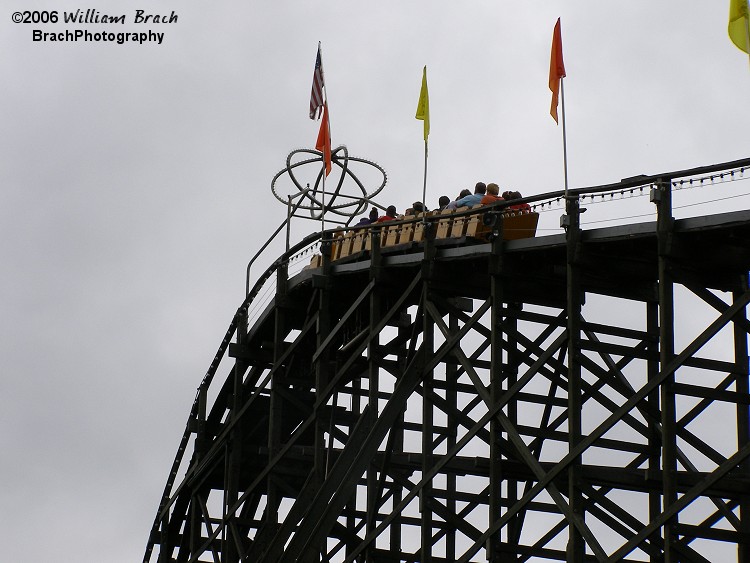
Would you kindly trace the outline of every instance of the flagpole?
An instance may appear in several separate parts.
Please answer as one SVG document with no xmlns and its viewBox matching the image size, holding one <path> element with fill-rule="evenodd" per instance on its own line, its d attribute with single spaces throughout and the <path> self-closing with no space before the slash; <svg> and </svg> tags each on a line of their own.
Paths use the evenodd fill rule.
<svg viewBox="0 0 750 563">
<path fill-rule="evenodd" d="M 323 151 L 322 165 L 323 163 L 322 175 L 323 173 L 322 181 L 321 204 L 321 232 L 325 231 L 325 195 L 327 172 L 326 168 L 325 149 Z M 330 126 L 330 120 L 328 119 L 327 125 Z"/>
<path fill-rule="evenodd" d="M 323 166 L 324 170 L 322 182 L 321 209 L 321 232 L 325 231 L 325 193 L 327 173 L 326 172 L 325 152 L 324 151 L 323 160 Z M 322 61 L 322 42 L 319 41 L 319 49 L 321 60 L 321 73 L 323 85 L 323 96 L 324 104 L 327 104 L 327 91 L 325 83 L 324 72 Z M 330 120 L 328 112 L 324 112 L 327 120 L 328 134 L 330 138 Z"/>
<path fill-rule="evenodd" d="M 423 205 L 423 222 L 426 222 L 426 213 L 427 209 L 426 202 L 426 188 L 427 178 L 428 146 L 428 142 L 425 138 L 424 145 L 424 168 L 423 191 L 422 203 Z"/>
<path fill-rule="evenodd" d="M 422 83 L 415 118 L 423 121 L 424 143 L 424 167 L 423 190 L 422 200 L 423 210 L 423 222 L 426 222 L 426 191 L 427 175 L 428 153 L 429 119 L 429 97 L 427 85 L 426 64 L 423 69 Z"/>
<path fill-rule="evenodd" d="M 561 26 L 560 18 L 558 18 L 553 31 L 552 45 L 550 59 L 549 87 L 552 93 L 552 99 L 550 112 L 555 122 L 559 124 L 558 117 L 558 97 L 561 98 L 563 149 L 564 179 L 564 196 L 567 200 L 569 186 L 568 181 L 567 144 L 567 139 L 565 113 L 564 78 L 566 74 L 563 60 Z"/>
<path fill-rule="evenodd" d="M 564 78 L 560 78 L 561 107 L 562 117 L 563 154 L 564 162 L 564 192 L 565 198 L 567 198 L 568 192 L 568 173 L 567 150 L 566 125 L 565 114 L 565 106 L 564 83 Z"/>
<path fill-rule="evenodd" d="M 328 138 L 327 140 L 329 151 L 332 151 L 330 138 L 331 140 L 330 113 L 327 107 L 327 93 L 324 83 L 325 102 L 326 106 L 325 117 L 327 124 L 327 134 Z M 324 215 L 325 211 L 325 187 L 326 179 L 328 174 L 326 158 L 324 152 L 324 165 L 323 192 L 323 230 L 325 230 L 325 219 Z"/>
</svg>

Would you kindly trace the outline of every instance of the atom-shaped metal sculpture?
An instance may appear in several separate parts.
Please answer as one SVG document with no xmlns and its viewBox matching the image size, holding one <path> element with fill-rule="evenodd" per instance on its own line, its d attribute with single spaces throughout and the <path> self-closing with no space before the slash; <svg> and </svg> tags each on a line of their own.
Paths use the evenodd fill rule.
<svg viewBox="0 0 750 563">
<path fill-rule="evenodd" d="M 332 171 L 326 179 L 323 155 L 320 151 L 309 149 L 298 149 L 288 154 L 286 161 L 286 167 L 276 174 L 271 183 L 271 191 L 277 199 L 286 205 L 293 201 L 295 209 L 309 211 L 311 219 L 319 219 L 327 212 L 351 219 L 365 210 L 371 201 L 386 185 L 387 177 L 385 170 L 376 163 L 349 155 L 347 147 L 343 145 L 333 150 L 331 155 Z M 373 192 L 368 193 L 364 184 L 350 168 L 352 162 L 362 163 L 374 168 L 382 177 L 382 182 Z M 319 163 L 321 167 L 311 188 L 309 182 L 305 188 L 294 173 L 294 169 L 312 163 Z M 277 180 L 287 173 L 296 188 L 296 193 L 282 194 L 277 186 Z M 341 190 L 347 177 L 351 179 L 356 186 L 358 191 L 352 194 Z M 293 161 L 296 156 L 302 154 L 310 154 L 314 157 Z"/>
</svg>

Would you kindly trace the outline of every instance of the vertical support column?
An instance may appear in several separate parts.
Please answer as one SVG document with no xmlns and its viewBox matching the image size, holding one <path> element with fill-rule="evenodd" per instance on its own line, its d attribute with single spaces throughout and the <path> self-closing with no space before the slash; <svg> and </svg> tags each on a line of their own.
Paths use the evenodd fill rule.
<svg viewBox="0 0 750 563">
<path fill-rule="evenodd" d="M 198 408 L 195 421 L 194 419 L 196 438 L 195 436 L 194 454 L 193 463 L 196 464 L 200 462 L 206 450 L 208 441 L 206 434 L 207 390 L 206 385 L 201 385 L 198 392 Z M 192 492 L 190 506 L 189 525 L 189 551 L 194 557 L 202 544 L 202 527 L 203 518 L 200 506 L 200 500 L 204 494 L 204 489 L 201 488 Z"/>
<path fill-rule="evenodd" d="M 351 382 L 350 409 L 351 421 L 347 432 L 350 436 L 361 413 L 362 383 L 362 378 L 356 378 Z M 358 494 L 355 486 L 355 493 L 350 500 L 345 509 L 346 517 L 346 526 L 350 537 L 355 537 L 357 533 L 357 516 L 356 518 Z M 345 553 L 346 557 L 350 556 L 352 551 L 356 544 L 347 543 Z"/>
<path fill-rule="evenodd" d="M 195 492 L 192 496 L 190 505 L 188 529 L 185 531 L 190 534 L 187 540 L 189 545 L 189 553 L 194 556 L 199 556 L 198 552 L 202 543 L 201 539 L 202 521 L 202 516 L 199 502 L 200 496 L 198 492 Z"/>
<path fill-rule="evenodd" d="M 408 354 L 408 343 L 411 332 L 411 325 L 406 323 L 400 322 L 398 328 L 398 339 L 400 343 L 397 353 L 398 363 L 402 368 L 406 365 L 406 358 Z M 397 418 L 391 430 L 393 437 L 393 452 L 399 454 L 404 454 L 404 412 L 401 412 Z M 403 520 L 402 516 L 397 516 L 390 527 L 390 550 L 396 552 L 400 552 L 403 547 Z M 392 506 L 397 506 L 403 499 L 403 490 L 399 483 L 393 483 L 394 490 Z M 372 563 L 372 560 L 368 559 L 368 563 Z"/>
<path fill-rule="evenodd" d="M 243 448 L 242 424 L 237 420 L 244 400 L 243 378 L 247 367 L 247 360 L 242 358 L 240 353 L 235 360 L 233 371 L 233 391 L 231 412 L 229 416 L 234 424 L 227 441 L 225 461 L 224 505 L 222 523 L 222 563 L 239 563 L 240 555 L 237 548 L 237 543 L 241 543 L 242 539 L 234 537 L 232 524 L 236 517 L 232 510 L 239 497 L 241 468 L 244 453 Z M 248 323 L 247 314 L 247 309 L 241 308 L 238 312 L 238 323 L 236 337 L 237 350 L 243 349 L 247 344 Z"/>
<path fill-rule="evenodd" d="M 285 384 L 284 378 L 285 372 L 284 368 L 279 368 L 271 375 L 271 382 L 269 402 L 268 447 L 268 462 L 274 458 L 281 448 L 283 439 L 282 432 L 284 412 L 284 401 L 283 396 L 279 391 Z M 277 270 L 276 291 L 274 318 L 274 333 L 273 360 L 274 366 L 284 353 L 284 343 L 286 323 L 285 314 L 287 286 L 288 265 L 285 261 Z M 274 470 L 270 470 L 267 479 L 267 501 L 264 514 L 265 525 L 274 530 L 278 529 L 279 518 L 278 509 L 281 502 L 281 493 L 276 481 L 277 477 Z"/>
<path fill-rule="evenodd" d="M 329 348 L 321 350 L 315 366 L 315 402 L 320 404 L 319 409 L 315 414 L 315 421 L 313 477 L 316 488 L 321 486 L 326 477 L 326 465 L 327 459 L 325 435 L 330 426 L 329 422 L 325 417 L 326 407 L 322 394 L 329 382 L 331 374 L 331 356 Z M 332 314 L 332 282 L 330 274 L 331 262 L 332 239 L 325 233 L 321 241 L 321 253 L 323 258 L 322 269 L 322 275 L 318 280 L 319 298 L 318 305 L 317 340 L 316 345 L 319 350 L 328 337 L 333 325 Z M 311 552 L 305 554 L 301 561 L 305 563 L 316 563 L 321 560 L 318 552 Z M 323 538 L 319 550 L 324 551 L 327 538 Z"/>
<path fill-rule="evenodd" d="M 580 344 L 582 295 L 583 291 L 580 282 L 580 267 L 576 261 L 581 238 L 580 223 L 580 209 L 578 195 L 566 197 L 566 214 L 563 218 L 566 229 L 567 263 L 567 311 L 568 403 L 568 439 L 570 451 L 581 442 L 582 421 Z M 583 497 L 580 486 L 582 475 L 580 455 L 568 467 L 568 493 L 570 508 L 573 514 L 585 520 Z M 579 531 L 574 524 L 570 522 L 567 560 L 572 563 L 583 563 L 585 555 L 585 543 Z"/>
<path fill-rule="evenodd" d="M 746 311 L 744 310 L 733 320 L 736 374 L 736 391 L 740 394 L 750 394 L 750 366 L 748 360 L 748 344 L 747 319 Z M 750 442 L 750 406 L 738 401 L 736 408 L 738 444 L 738 451 Z M 750 494 L 746 493 L 740 496 L 740 533 L 745 537 L 750 536 Z M 738 563 L 750 563 L 750 544 L 741 539 L 738 545 Z M 734 292 L 733 296 L 735 300 L 748 290 L 748 276 L 743 274 L 741 282 L 741 290 Z M 740 464 L 738 473 L 747 478 L 750 474 L 750 462 L 746 459 Z"/>
<path fill-rule="evenodd" d="M 504 371 L 504 390 L 508 390 L 515 385 L 518 379 L 518 367 L 520 363 L 518 348 L 518 320 L 516 316 L 523 306 L 519 303 L 508 303 L 505 321 L 505 331 L 507 338 L 508 354 Z M 510 545 L 520 545 L 523 521 L 522 514 L 516 514 L 508 524 L 507 541 Z M 507 506 L 513 506 L 519 499 L 519 481 L 504 478 L 506 490 Z M 518 427 L 518 402 L 515 398 L 507 406 L 508 418 L 514 426 Z"/>
<path fill-rule="evenodd" d="M 355 378 L 351 383 L 351 420 L 348 432 L 350 436 L 362 412 L 363 387 L 361 378 Z M 380 270 L 380 227 L 370 227 L 369 232 L 371 246 L 370 279 L 376 278 Z M 355 492 L 347 506 L 347 526 L 352 538 L 357 536 L 357 503 L 362 501 L 359 492 L 355 486 Z M 367 363 L 368 397 L 369 395 L 369 384 L 373 369 L 377 374 L 377 366 L 374 355 L 378 344 L 378 339 L 376 335 L 368 345 L 367 352 Z M 374 296 L 378 290 L 375 287 L 369 298 L 369 330 L 372 334 L 375 319 L 379 318 L 380 307 L 378 298 Z M 366 471 L 366 482 L 365 515 L 369 507 L 370 483 L 372 469 L 369 465 Z M 347 543 L 346 550 L 346 557 L 350 556 L 353 549 L 356 545 Z M 368 519 L 366 523 L 366 530 L 369 531 L 375 527 Z M 369 547 L 364 556 L 366 560 Z"/>
<path fill-rule="evenodd" d="M 379 338 L 376 334 L 376 327 L 382 313 L 381 293 L 376 284 L 370 295 L 369 306 L 369 332 L 372 338 L 367 347 L 368 369 L 368 409 L 374 413 L 378 413 L 379 368 L 378 361 L 380 356 L 379 347 Z M 365 527 L 367 533 L 373 532 L 377 524 L 377 507 L 378 473 L 372 464 L 368 464 L 366 476 L 367 489 L 366 508 L 367 519 Z M 380 281 L 382 277 L 381 260 L 381 226 L 371 227 L 371 254 L 370 279 Z M 373 562 L 372 548 L 368 546 L 365 552 L 365 560 L 369 563 Z"/>
<path fill-rule="evenodd" d="M 652 484 L 660 479 L 661 454 L 661 428 L 656 419 L 649 424 L 648 439 L 648 458 L 647 481 Z M 648 347 L 649 353 L 656 354 L 659 348 L 658 338 L 659 334 L 659 307 L 657 302 L 647 302 L 647 336 L 654 339 L 653 343 L 649 342 Z M 656 521 L 661 511 L 661 493 L 656 489 L 649 489 L 648 506 L 649 522 Z M 658 547 L 659 531 L 657 530 L 649 539 L 651 544 L 650 559 L 651 563 L 658 563 L 662 560 L 661 553 Z M 648 412 L 659 413 L 659 391 L 657 387 L 647 396 Z M 647 376 L 649 382 L 659 375 L 659 359 L 655 357 L 647 359 Z"/>
<path fill-rule="evenodd" d="M 673 227 L 671 181 L 667 178 L 658 180 L 656 188 L 652 189 L 651 199 L 657 206 L 658 275 L 659 283 L 660 364 L 662 372 L 675 356 L 674 343 L 674 282 L 669 259 Z M 677 467 L 676 432 L 676 409 L 674 391 L 675 373 L 669 373 L 662 383 L 660 392 L 662 436 L 662 477 L 663 511 L 677 501 L 676 479 Z M 665 523 L 663 530 L 664 540 L 664 563 L 675 563 L 679 560 L 675 548 L 678 538 L 676 530 L 678 519 L 676 515 Z"/>
<path fill-rule="evenodd" d="M 433 373 L 424 373 L 423 381 L 422 414 L 423 418 L 422 431 L 422 475 L 427 474 L 433 467 L 434 418 L 433 405 L 428 395 L 433 383 Z M 432 482 L 427 482 L 420 493 L 422 544 L 422 554 L 421 563 L 432 563 L 432 555 L 433 515 L 429 502 L 433 497 L 433 487 Z M 432 355 L 434 347 L 434 325 L 429 315 L 425 312 L 423 316 L 423 326 L 424 352 L 426 358 Z"/>
<path fill-rule="evenodd" d="M 458 393 L 457 389 L 458 377 L 458 369 L 455 361 L 446 360 L 445 364 L 446 382 L 446 401 L 450 407 L 458 409 Z M 457 478 L 455 472 L 446 472 L 446 508 L 450 514 L 457 514 L 457 501 L 456 497 L 457 485 Z M 458 421 L 456 417 L 449 413 L 447 417 L 447 446 L 445 450 L 449 451 L 457 444 L 458 426 Z M 457 561 L 456 552 L 456 529 L 452 526 L 446 533 L 446 561 Z M 459 331 L 457 315 L 450 313 L 448 323 L 451 336 Z"/>
<path fill-rule="evenodd" d="M 423 373 L 422 378 L 423 388 L 422 461 L 422 472 L 423 476 L 433 468 L 432 446 L 434 440 L 433 411 L 432 403 L 427 396 L 432 384 L 433 373 Z M 421 531 L 421 563 L 432 563 L 433 559 L 432 546 L 433 514 L 429 506 L 433 488 L 431 481 L 424 485 L 420 493 Z M 428 301 L 431 297 L 431 285 L 433 262 L 435 253 L 434 238 L 434 230 L 430 228 L 432 224 L 426 223 L 425 228 L 425 241 L 422 267 L 424 284 L 422 295 L 423 300 Z M 423 315 L 423 346 L 422 357 L 419 362 L 423 367 L 426 363 L 426 358 L 433 354 L 434 344 L 434 323 L 426 309 L 425 302 L 422 307 Z"/>
<path fill-rule="evenodd" d="M 173 546 L 171 544 L 169 534 L 169 518 L 167 514 L 161 519 L 159 533 L 160 538 L 159 541 L 159 552 L 158 563 L 171 563 L 173 560 L 172 554 L 173 550 Z"/>
<path fill-rule="evenodd" d="M 502 274 L 503 270 L 503 250 L 502 225 L 494 230 L 492 239 L 492 253 L 489 260 L 491 312 L 490 359 L 490 395 L 493 405 L 499 400 L 503 392 L 503 312 L 504 298 Z M 494 416 L 490 423 L 490 438 L 489 509 L 488 528 L 493 526 L 494 522 L 501 517 L 502 507 L 502 451 L 500 447 L 502 427 Z M 487 558 L 491 563 L 500 563 L 502 556 L 500 547 L 502 530 L 499 530 L 488 539 Z M 502 221 L 501 215 L 497 218 Z"/>
</svg>

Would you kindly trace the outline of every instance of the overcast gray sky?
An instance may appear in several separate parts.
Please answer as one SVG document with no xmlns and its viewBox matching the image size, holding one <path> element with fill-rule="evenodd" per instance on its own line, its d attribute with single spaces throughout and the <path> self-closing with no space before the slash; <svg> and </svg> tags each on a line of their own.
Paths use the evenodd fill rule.
<svg viewBox="0 0 750 563">
<path fill-rule="evenodd" d="M 562 17 L 570 183 L 574 188 L 747 157 L 750 144 L 750 64 L 726 37 L 728 2 L 688 2 L 672 0 L 510 2 L 506 0 L 337 2 L 151 0 L 82 3 L 71 0 L 1 0 L 0 17 L 0 262 L 2 377 L 0 381 L 0 522 L 3 561 L 133 562 L 141 559 L 151 524 L 196 389 L 243 295 L 245 264 L 286 212 L 270 193 L 270 181 L 292 149 L 314 146 L 319 126 L 307 117 L 315 51 L 321 40 L 334 146 L 346 143 L 351 154 L 379 162 L 390 178 L 378 202 L 403 208 L 421 196 L 423 165 L 422 124 L 414 119 L 423 65 L 428 67 L 431 114 L 428 205 L 484 179 L 532 195 L 562 188 L 561 131 L 550 117 L 547 81 L 552 30 L 557 17 Z M 164 33 L 162 44 L 33 42 L 33 29 L 59 33 L 68 30 Z M 81 8 L 126 17 L 126 24 L 14 24 L 13 12 L 31 10 L 68 12 Z M 134 24 L 135 10 L 179 17 L 173 24 Z M 300 221 L 294 228 L 297 237 L 317 226 Z M 748 208 L 748 198 L 737 197 L 725 207 Z"/>
</svg>

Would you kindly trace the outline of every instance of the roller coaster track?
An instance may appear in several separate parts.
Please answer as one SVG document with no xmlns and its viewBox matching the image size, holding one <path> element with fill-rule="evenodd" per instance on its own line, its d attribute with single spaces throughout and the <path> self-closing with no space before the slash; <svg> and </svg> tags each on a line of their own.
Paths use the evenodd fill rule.
<svg viewBox="0 0 750 563">
<path fill-rule="evenodd" d="M 331 562 L 620 561 L 750 561 L 750 405 L 747 307 L 750 300 L 750 210 L 675 220 L 671 195 L 687 182 L 734 178 L 750 168 L 750 159 L 743 160 L 524 199 L 532 205 L 563 198 L 565 232 L 508 241 L 503 235 L 508 219 L 502 204 L 480 210 L 490 235 L 439 238 L 440 216 L 402 223 L 423 233 L 419 242 L 387 244 L 383 225 L 368 229 L 368 246 L 341 258 L 334 231 L 312 234 L 279 257 L 259 278 L 237 310 L 198 389 L 148 540 L 144 563 Z M 584 199 L 634 190 L 647 190 L 657 210 L 657 221 L 583 230 L 580 221 Z M 290 276 L 289 264 L 302 253 L 317 255 L 308 267 Z M 260 297 L 270 286 L 274 297 L 266 304 Z M 455 214 L 468 219 L 477 210 Z"/>
</svg>

